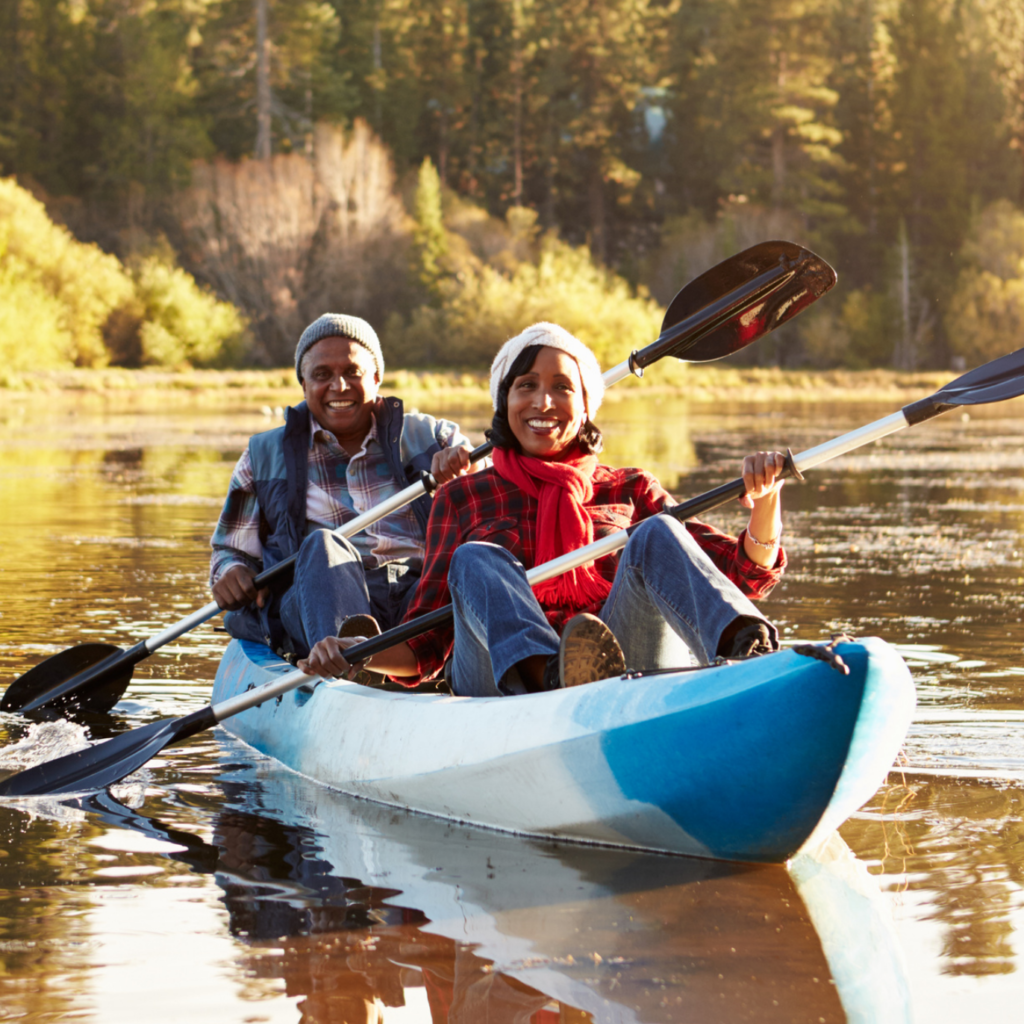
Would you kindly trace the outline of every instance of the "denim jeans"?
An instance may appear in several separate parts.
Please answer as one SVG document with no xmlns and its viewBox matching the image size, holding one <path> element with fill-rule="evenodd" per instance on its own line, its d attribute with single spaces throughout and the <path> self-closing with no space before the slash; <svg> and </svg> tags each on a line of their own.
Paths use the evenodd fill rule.
<svg viewBox="0 0 1024 1024">
<path fill-rule="evenodd" d="M 391 562 L 379 567 L 364 569 L 361 556 L 349 541 L 325 529 L 312 531 L 303 541 L 296 560 L 293 584 L 276 601 L 276 611 L 297 655 L 304 658 L 316 642 L 328 636 L 336 636 L 343 621 L 352 614 L 372 614 L 384 631 L 401 621 L 419 576 L 418 568 L 405 561 Z M 225 627 L 232 636 L 269 643 L 263 617 L 250 608 L 225 615 Z"/>
<path fill-rule="evenodd" d="M 714 661 L 722 633 L 739 615 L 765 621 L 774 639 L 778 634 L 744 594 L 717 568 L 682 524 L 669 516 L 655 516 L 642 523 L 632 534 L 621 555 L 613 586 L 599 615 L 619 639 L 628 666 L 635 669 L 667 668 Z M 489 543 L 471 542 L 458 547 L 451 560 L 448 580 L 454 606 L 455 638 L 450 676 L 454 693 L 464 696 L 500 696 L 527 692 L 513 666 L 529 656 L 556 654 L 560 637 L 547 620 L 528 583 L 523 566 L 505 549 Z"/>
</svg>

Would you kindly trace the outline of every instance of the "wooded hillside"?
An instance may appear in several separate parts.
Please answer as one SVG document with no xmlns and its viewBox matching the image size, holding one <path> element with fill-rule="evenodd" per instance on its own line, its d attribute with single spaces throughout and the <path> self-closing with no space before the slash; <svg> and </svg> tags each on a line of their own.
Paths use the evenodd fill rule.
<svg viewBox="0 0 1024 1024">
<path fill-rule="evenodd" d="M 413 361 L 440 358 L 423 339 L 466 322 L 469 299 L 456 252 L 431 281 L 414 200 L 426 157 L 437 171 L 444 209 L 443 232 L 466 240 L 465 251 L 508 283 L 527 265 L 540 268 L 542 246 L 589 247 L 584 276 L 603 264 L 664 303 L 686 278 L 754 239 L 784 234 L 813 247 L 838 267 L 842 286 L 798 330 L 752 350 L 752 359 L 807 365 L 945 366 L 1018 346 L 1024 311 L 1024 5 L 1015 0 L 306 0 L 9 0 L 0 7 L 0 170 L 35 189 L 77 235 L 123 257 L 163 234 L 188 268 L 251 317 L 256 361 L 279 360 L 300 321 L 325 304 L 352 308 L 382 324 Z M 256 259 L 235 237 L 290 233 L 281 247 Z M 498 261 L 465 226 L 506 225 Z M 324 174 L 359 164 L 363 194 Z M 525 223 L 517 209 L 530 213 L 530 254 L 508 241 Z M 484 352 L 463 344 L 459 358 L 480 361 Z M 257 224 L 262 195 L 278 196 Z M 235 211 L 229 240 L 221 210 Z M 365 163 L 379 139 L 384 157 Z M 457 297 L 463 313 L 444 320 Z"/>
</svg>

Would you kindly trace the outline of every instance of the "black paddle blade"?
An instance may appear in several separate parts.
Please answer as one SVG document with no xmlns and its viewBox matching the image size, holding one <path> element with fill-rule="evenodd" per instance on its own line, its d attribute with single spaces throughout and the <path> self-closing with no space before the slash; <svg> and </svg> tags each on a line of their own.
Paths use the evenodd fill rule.
<svg viewBox="0 0 1024 1024">
<path fill-rule="evenodd" d="M 116 783 L 143 765 L 173 739 L 168 720 L 162 720 L 120 735 L 87 748 L 29 768 L 0 781 L 0 796 L 13 797 L 92 792 Z"/>
<path fill-rule="evenodd" d="M 125 651 L 114 645 L 103 643 L 87 643 L 73 647 L 47 658 L 11 683 L 0 701 L 0 712 L 30 711 L 51 705 L 56 709 L 101 713 L 109 711 L 120 698 L 132 677 L 132 664 L 124 665 Z M 80 687 L 78 681 L 96 673 L 95 681 L 87 691 L 68 699 L 66 708 L 60 698 L 63 692 Z"/>
<path fill-rule="evenodd" d="M 168 745 L 217 724 L 212 710 L 208 707 L 182 718 L 160 720 L 130 731 L 82 750 L 42 763 L 0 780 L 0 797 L 18 797 L 93 792 L 114 784 L 137 770 Z"/>
<path fill-rule="evenodd" d="M 661 339 L 638 354 L 637 363 L 643 367 L 666 355 L 695 362 L 716 360 L 737 352 L 789 320 L 830 290 L 837 281 L 836 273 L 828 263 L 808 249 L 788 241 L 768 241 L 756 245 L 723 261 L 686 285 L 671 302 L 663 321 Z"/>
<path fill-rule="evenodd" d="M 1024 349 L 1019 349 L 980 366 L 960 376 L 932 395 L 904 407 L 902 411 L 909 425 L 915 425 L 955 407 L 986 404 L 1012 399 L 1024 395 Z"/>
<path fill-rule="evenodd" d="M 976 368 L 942 387 L 933 397 L 935 401 L 948 405 L 957 406 L 992 403 L 1018 397 L 1024 394 L 1024 347 Z"/>
</svg>

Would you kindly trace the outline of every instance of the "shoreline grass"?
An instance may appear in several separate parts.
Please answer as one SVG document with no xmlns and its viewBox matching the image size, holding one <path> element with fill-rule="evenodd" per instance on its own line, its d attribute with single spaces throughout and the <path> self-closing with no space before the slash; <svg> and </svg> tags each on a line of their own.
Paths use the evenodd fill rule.
<svg viewBox="0 0 1024 1024">
<path fill-rule="evenodd" d="M 749 403 L 892 402 L 902 404 L 930 394 L 954 377 L 953 372 L 932 371 L 909 373 L 880 369 L 862 370 L 795 370 L 704 365 L 680 368 L 661 375 L 656 367 L 641 382 L 632 378 L 608 393 L 607 402 L 635 398 L 637 387 L 646 395 L 684 399 L 694 404 Z M 114 408 L 136 411 L 154 401 L 179 407 L 261 402 L 275 406 L 300 401 L 300 390 L 291 368 L 268 370 L 171 370 L 106 368 L 24 372 L 0 374 L 0 392 L 5 402 L 22 403 L 58 395 L 80 398 Z M 396 370 L 387 372 L 382 390 L 402 396 L 408 404 L 443 401 L 446 405 L 486 405 L 489 401 L 487 371 Z"/>
</svg>

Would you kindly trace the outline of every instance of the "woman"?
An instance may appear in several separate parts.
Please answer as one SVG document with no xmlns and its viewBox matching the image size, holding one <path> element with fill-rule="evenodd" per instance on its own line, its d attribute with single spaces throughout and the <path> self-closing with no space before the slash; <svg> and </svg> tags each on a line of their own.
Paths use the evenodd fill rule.
<svg viewBox="0 0 1024 1024">
<path fill-rule="evenodd" d="M 674 502 L 653 476 L 640 469 L 615 469 L 597 464 L 602 438 L 593 420 L 605 390 L 597 360 L 584 344 L 556 324 L 539 323 L 503 345 L 491 368 L 491 392 L 495 413 L 489 437 L 496 444 L 492 469 L 449 482 L 438 491 L 431 510 L 423 572 L 406 620 L 452 602 L 455 622 L 376 655 L 366 665 L 411 685 L 437 676 L 444 667 L 454 694 L 469 696 L 497 696 L 539 691 L 621 674 L 625 665 L 645 669 L 686 665 L 694 654 L 699 662 L 768 652 L 778 647 L 776 630 L 757 611 L 749 599 L 766 596 L 786 566 L 781 545 L 780 487 L 784 457 L 776 452 L 748 456 L 742 465 L 750 523 L 737 539 L 695 520 L 685 524 L 657 513 Z M 526 569 L 643 520 L 622 551 L 530 588 Z M 311 673 L 339 677 L 351 670 L 342 651 L 355 640 L 329 638 L 318 643 L 301 667 Z"/>
</svg>

